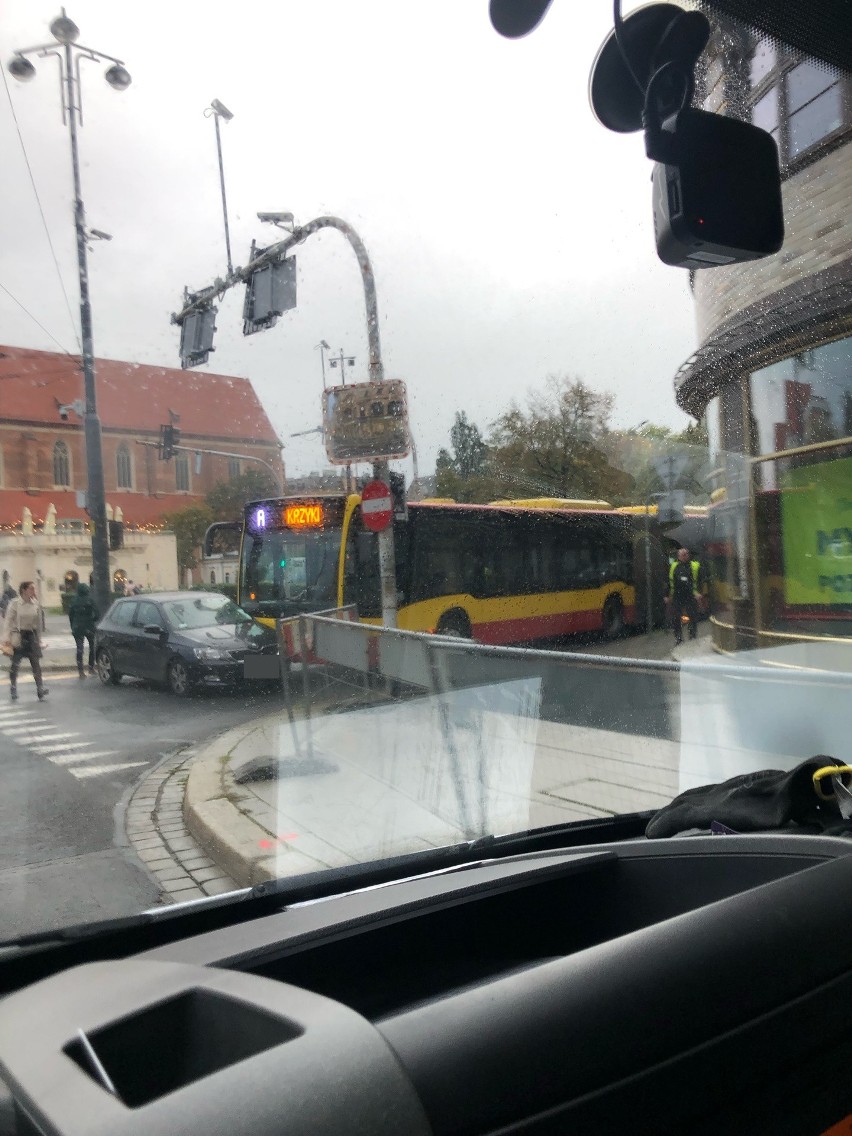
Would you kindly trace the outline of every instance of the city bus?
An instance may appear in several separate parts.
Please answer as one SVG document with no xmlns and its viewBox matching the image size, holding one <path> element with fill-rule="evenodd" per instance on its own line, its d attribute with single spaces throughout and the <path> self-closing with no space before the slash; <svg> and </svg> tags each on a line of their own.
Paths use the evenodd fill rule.
<svg viewBox="0 0 852 1136">
<path fill-rule="evenodd" d="M 455 635 L 499 646 L 545 640 L 581 632 L 601 632 L 612 639 L 636 622 L 644 601 L 645 561 L 642 527 L 634 517 L 618 513 L 605 502 L 581 502 L 547 498 L 474 505 L 435 500 L 408 504 L 407 520 L 393 522 L 398 598 L 398 627 L 407 630 Z M 358 494 L 291 497 L 247 503 L 244 510 L 238 578 L 238 603 L 261 622 L 354 603 L 362 620 L 380 622 L 381 600 L 377 537 L 363 525 Z M 653 541 L 653 594 L 662 596 L 667 560 L 662 541 Z M 655 622 L 662 615 L 655 604 Z"/>
</svg>

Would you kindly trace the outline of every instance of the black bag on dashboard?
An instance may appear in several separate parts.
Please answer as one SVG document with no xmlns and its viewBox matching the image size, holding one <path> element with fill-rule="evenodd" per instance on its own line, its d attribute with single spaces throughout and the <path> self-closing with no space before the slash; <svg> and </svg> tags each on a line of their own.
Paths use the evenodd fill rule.
<svg viewBox="0 0 852 1136">
<path fill-rule="evenodd" d="M 747 833 L 782 830 L 852 836 L 852 808 L 847 807 L 846 798 L 852 803 L 852 794 L 843 786 L 849 784 L 849 768 L 824 755 L 818 755 L 801 763 L 791 771 L 765 770 L 737 776 L 724 782 L 687 790 L 653 815 L 646 828 L 646 836 L 653 839 L 671 837 L 689 830 L 712 831 Z M 838 773 L 833 775 L 828 767 L 837 767 Z"/>
</svg>

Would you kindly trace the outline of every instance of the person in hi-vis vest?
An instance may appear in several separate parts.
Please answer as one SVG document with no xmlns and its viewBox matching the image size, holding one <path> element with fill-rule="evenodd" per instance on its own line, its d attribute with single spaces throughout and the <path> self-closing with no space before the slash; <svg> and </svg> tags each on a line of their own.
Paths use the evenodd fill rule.
<svg viewBox="0 0 852 1136">
<path fill-rule="evenodd" d="M 699 614 L 701 566 L 698 560 L 691 559 L 688 549 L 682 548 L 678 550 L 676 561 L 670 566 L 668 587 L 665 595 L 670 600 L 674 632 L 676 643 L 682 643 L 684 618 L 688 617 L 690 639 L 696 639 Z"/>
</svg>

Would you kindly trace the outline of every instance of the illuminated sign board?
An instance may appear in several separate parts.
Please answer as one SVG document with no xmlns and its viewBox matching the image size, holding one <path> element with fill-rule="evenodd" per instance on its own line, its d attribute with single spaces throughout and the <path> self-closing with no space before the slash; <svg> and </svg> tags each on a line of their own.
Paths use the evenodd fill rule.
<svg viewBox="0 0 852 1136">
<path fill-rule="evenodd" d="M 852 458 L 810 464 L 787 471 L 781 478 L 781 510 L 785 601 L 792 605 L 820 605 L 852 609 Z"/>
<path fill-rule="evenodd" d="M 298 530 L 332 528 L 339 526 L 342 522 L 345 504 L 343 499 L 329 498 L 324 500 L 308 499 L 294 499 L 252 503 L 247 507 L 245 515 L 246 529 L 250 532 L 258 534 L 286 529 Z"/>
<path fill-rule="evenodd" d="M 324 519 L 322 505 L 317 503 L 310 504 L 298 504 L 286 506 L 284 510 L 284 523 L 286 527 L 296 528 L 321 526 Z"/>
<path fill-rule="evenodd" d="M 327 457 L 334 464 L 402 458 L 409 454 L 411 447 L 409 432 L 406 387 L 400 379 L 352 384 L 330 388 L 323 392 L 323 428 Z"/>
</svg>

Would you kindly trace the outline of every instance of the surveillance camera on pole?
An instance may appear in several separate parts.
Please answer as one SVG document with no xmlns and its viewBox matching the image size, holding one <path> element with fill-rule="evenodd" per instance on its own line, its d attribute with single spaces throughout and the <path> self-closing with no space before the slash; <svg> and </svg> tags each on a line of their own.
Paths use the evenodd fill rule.
<svg viewBox="0 0 852 1136">
<path fill-rule="evenodd" d="M 268 223 L 284 229 L 293 233 L 295 225 L 293 212 L 257 212 L 257 219 L 263 223 Z"/>
</svg>

